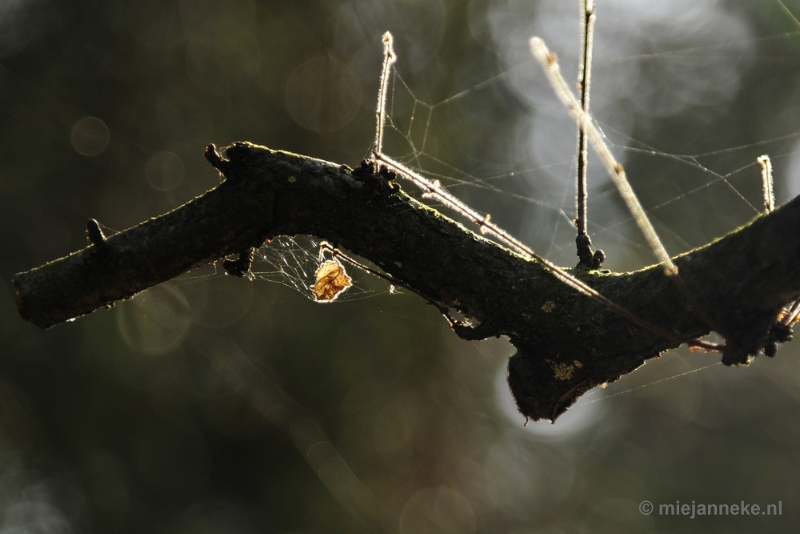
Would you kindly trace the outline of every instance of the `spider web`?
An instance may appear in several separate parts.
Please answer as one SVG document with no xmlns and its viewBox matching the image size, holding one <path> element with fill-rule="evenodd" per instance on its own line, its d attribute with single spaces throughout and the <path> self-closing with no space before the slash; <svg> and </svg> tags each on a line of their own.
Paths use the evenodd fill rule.
<svg viewBox="0 0 800 534">
<path fill-rule="evenodd" d="M 297 292 L 312 301 L 316 300 L 312 289 L 316 280 L 316 271 L 324 263 L 339 253 L 333 254 L 322 246 L 322 241 L 310 236 L 278 236 L 264 244 L 256 250 L 251 268 L 248 275 L 252 280 L 269 282 L 281 285 Z M 398 293 L 394 287 L 382 280 L 372 280 L 364 273 L 345 265 L 346 273 L 353 278 L 352 285 L 340 294 L 332 303 L 359 300 L 385 294 L 393 294 Z M 221 261 L 205 266 L 183 275 L 177 279 L 181 285 L 194 283 L 226 275 Z"/>
<path fill-rule="evenodd" d="M 387 100 L 383 151 L 428 178 L 440 181 L 448 190 L 547 257 L 560 264 L 574 265 L 574 158 L 576 126 L 552 93 L 537 63 L 527 57 L 503 71 L 436 99 L 431 90 L 405 77 L 402 50 L 398 62 L 394 65 Z M 754 63 L 783 64 L 800 62 L 798 55 L 787 53 L 787 47 L 800 44 L 799 30 L 643 54 L 607 55 L 595 50 L 595 90 L 593 109 L 597 123 L 618 159 L 624 162 L 647 213 L 672 256 L 719 237 L 750 220 L 761 211 L 760 167 L 756 160 L 761 154 L 770 153 L 779 180 L 787 165 L 799 132 L 789 131 L 726 146 L 729 138 L 714 132 L 715 108 L 726 105 L 726 99 L 700 111 L 704 129 L 671 141 L 669 147 L 655 146 L 649 138 L 631 133 L 636 129 L 613 101 L 603 97 L 604 77 L 614 79 L 633 69 L 651 86 L 663 81 L 662 70 L 684 79 L 683 98 L 691 100 L 706 85 L 692 86 L 710 62 L 728 64 L 728 68 L 716 68 L 726 75 L 744 76 L 743 70 Z M 646 242 L 635 226 L 594 154 L 590 156 L 589 230 L 596 246 L 604 249 L 610 257 L 605 266 L 617 270 L 637 268 L 654 262 Z M 312 238 L 282 236 L 259 248 L 252 269 L 254 278 L 286 285 L 313 300 L 314 273 L 321 263 L 318 242 Z M 393 291 L 384 281 L 367 282 L 362 272 L 340 300 L 347 301 Z M 674 102 L 648 111 L 648 120 L 658 120 L 681 107 Z M 543 140 L 535 125 L 543 121 L 553 133 Z M 520 86 L 536 96 L 527 102 L 520 98 Z M 570 64 L 562 65 L 569 77 Z"/>
<path fill-rule="evenodd" d="M 322 264 L 330 259 L 342 255 L 338 251 L 334 253 L 319 240 L 308 236 L 280 236 L 261 246 L 256 252 L 253 266 L 251 272 L 255 279 L 278 283 L 295 290 L 311 300 L 317 300 L 312 290 L 316 280 L 316 273 Z M 353 301 L 384 294 L 394 294 L 396 291 L 394 287 L 379 280 L 368 283 L 366 273 L 354 272 L 359 269 L 351 269 L 339 262 L 353 279 L 350 287 L 338 294 L 335 300 L 325 302 Z"/>
<path fill-rule="evenodd" d="M 387 99 L 387 116 L 384 134 L 384 152 L 424 176 L 438 181 L 454 194 L 553 261 L 563 264 L 574 264 L 574 158 L 576 126 L 542 81 L 545 77 L 534 60 L 524 59 L 502 72 L 438 100 L 403 76 L 402 50 L 398 54 Z M 727 144 L 731 137 L 714 132 L 714 121 L 727 124 L 710 105 L 697 112 L 705 124 L 692 124 L 666 147 L 653 146 L 649 138 L 631 133 L 640 130 L 625 117 L 616 119 L 617 103 L 595 93 L 597 123 L 616 156 L 624 162 L 647 213 L 672 256 L 699 246 L 742 225 L 761 212 L 760 167 L 756 160 L 764 152 L 771 155 L 779 181 L 798 138 L 797 130 L 771 131 L 762 138 L 754 134 L 733 146 Z M 787 52 L 800 41 L 798 31 L 642 54 L 609 57 L 595 51 L 595 77 L 616 79 L 617 73 L 635 69 L 649 71 L 648 84 L 666 83 L 660 70 L 672 76 L 683 71 L 685 100 L 702 90 L 691 85 L 711 61 L 729 65 L 718 69 L 728 76 L 735 72 L 739 84 L 752 64 L 798 63 L 800 57 Z M 611 252 L 607 267 L 619 270 L 641 267 L 654 261 L 645 242 L 622 206 L 596 157 L 590 161 L 589 226 L 595 245 Z M 524 81 L 536 96 L 524 103 L 515 91 Z M 552 133 L 543 143 L 539 132 L 530 132 L 537 121 L 545 122 Z M 663 109 L 649 109 L 649 118 L 655 121 L 669 117 L 670 107 L 665 104 Z M 716 96 L 714 107 L 730 105 L 738 92 Z M 532 141 L 525 147 L 518 139 Z"/>
</svg>

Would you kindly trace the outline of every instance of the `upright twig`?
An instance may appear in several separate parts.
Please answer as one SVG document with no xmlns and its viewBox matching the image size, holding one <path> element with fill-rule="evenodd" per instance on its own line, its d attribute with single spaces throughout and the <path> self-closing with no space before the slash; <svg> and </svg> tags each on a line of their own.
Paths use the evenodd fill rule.
<svg viewBox="0 0 800 534">
<path fill-rule="evenodd" d="M 376 114 L 377 118 L 375 145 L 375 151 L 380 154 L 382 151 L 385 117 L 386 97 L 388 90 L 391 69 L 396 60 L 396 56 L 393 49 L 393 38 L 390 32 L 385 32 L 382 38 L 384 49 L 384 61 L 381 74 L 377 108 Z"/>
<path fill-rule="evenodd" d="M 771 213 L 774 209 L 773 172 L 771 161 L 768 155 L 763 155 L 757 158 L 757 161 L 761 167 L 762 185 L 764 208 L 765 213 Z"/>
<path fill-rule="evenodd" d="M 556 94 L 587 135 L 604 164 L 633 217 L 635 222 L 644 235 L 651 249 L 668 274 L 677 274 L 677 269 L 656 233 L 627 179 L 624 168 L 614 157 L 591 118 L 590 114 L 583 111 L 581 105 L 570 90 L 560 71 L 556 55 L 551 53 L 542 39 L 535 37 L 530 40 L 531 52 L 541 64 Z"/>
<path fill-rule="evenodd" d="M 700 318 L 721 336 L 727 339 L 726 333 L 718 328 L 692 295 L 679 275 L 677 266 L 673 262 L 655 231 L 628 180 L 624 168 L 614 157 L 594 123 L 590 114 L 584 111 L 561 74 L 556 55 L 551 53 L 541 38 L 534 37 L 530 40 L 531 52 L 542 66 L 556 94 L 576 121 L 583 127 L 596 152 L 603 162 L 622 198 L 659 262 L 664 265 L 664 272 L 671 278 Z"/>
<path fill-rule="evenodd" d="M 587 231 L 587 182 L 588 146 L 585 128 L 579 123 L 578 134 L 577 169 L 576 176 L 576 217 L 575 224 L 577 228 L 577 254 L 582 265 L 589 267 L 597 267 L 600 265 L 593 265 L 593 256 L 592 243 Z M 581 108 L 585 113 L 589 112 L 593 40 L 593 31 L 595 19 L 593 0 L 582 0 L 583 8 L 581 39 L 581 53 L 578 77 L 578 86 L 580 93 L 580 102 Z"/>
</svg>

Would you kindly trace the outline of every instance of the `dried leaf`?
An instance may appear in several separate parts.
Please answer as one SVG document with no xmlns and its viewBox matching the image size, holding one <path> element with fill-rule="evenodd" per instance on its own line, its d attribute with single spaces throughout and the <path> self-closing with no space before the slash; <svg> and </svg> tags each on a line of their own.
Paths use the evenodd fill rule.
<svg viewBox="0 0 800 534">
<path fill-rule="evenodd" d="M 334 260 L 329 260 L 322 264 L 315 273 L 316 281 L 312 291 L 315 297 L 318 302 L 330 302 L 334 300 L 343 292 L 352 285 L 352 281 L 345 271 L 344 266 Z"/>
</svg>

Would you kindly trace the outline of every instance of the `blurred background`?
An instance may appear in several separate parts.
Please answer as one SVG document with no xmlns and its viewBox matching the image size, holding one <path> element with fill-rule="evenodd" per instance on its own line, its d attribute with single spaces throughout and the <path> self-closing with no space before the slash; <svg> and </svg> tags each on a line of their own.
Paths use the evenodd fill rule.
<svg viewBox="0 0 800 534">
<path fill-rule="evenodd" d="M 580 0 L 102 1 L 0 0 L 0 366 L 0 532 L 315 533 L 385 532 L 422 533 L 788 532 L 800 525 L 800 379 L 796 343 L 746 368 L 724 368 L 716 355 L 674 351 L 604 389 L 591 392 L 557 422 L 524 425 L 505 386 L 505 366 L 513 348 L 503 339 L 472 344 L 455 338 L 440 315 L 418 298 L 358 272 L 355 286 L 333 305 L 314 305 L 306 288 L 319 261 L 315 241 L 300 237 L 279 239 L 260 253 L 254 281 L 232 279 L 210 266 L 143 293 L 116 307 L 43 332 L 19 319 L 13 302 L 12 275 L 86 246 L 85 221 L 93 216 L 113 233 L 174 208 L 216 185 L 220 178 L 201 156 L 206 144 L 244 140 L 355 166 L 372 148 L 383 31 L 392 30 L 399 59 L 391 88 L 385 150 L 441 183 L 559 264 L 576 264 L 572 229 L 575 128 L 528 52 L 528 38 L 539 34 L 557 54 L 569 83 L 576 79 Z M 759 155 L 772 156 L 779 204 L 799 194 L 800 26 L 773 0 L 604 0 L 598 4 L 592 110 L 672 254 L 703 244 L 749 221 L 761 208 Z M 608 253 L 607 268 L 637 269 L 654 261 L 597 161 L 590 159 L 589 228 L 596 245 Z M 639 513 L 642 503 L 781 504 L 782 516 L 671 518 Z M 785 0 L 789 10 L 800 16 L 800 1 Z"/>
</svg>

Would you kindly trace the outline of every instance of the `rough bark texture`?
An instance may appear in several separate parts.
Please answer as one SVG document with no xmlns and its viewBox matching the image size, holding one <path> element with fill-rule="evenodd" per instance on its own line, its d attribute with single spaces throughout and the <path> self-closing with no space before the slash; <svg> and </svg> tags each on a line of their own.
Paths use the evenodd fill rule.
<svg viewBox="0 0 800 534">
<path fill-rule="evenodd" d="M 194 268 L 238 252 L 245 252 L 272 236 L 310 234 L 374 262 L 395 279 L 437 305 L 463 313 L 473 326 L 457 325 L 453 330 L 465 340 L 507 335 L 518 351 L 509 361 L 509 383 L 522 413 L 533 419 L 556 419 L 584 392 L 634 370 L 646 360 L 681 343 L 639 327 L 558 281 L 547 269 L 480 236 L 403 193 L 389 172 L 375 174 L 369 165 L 358 169 L 244 143 L 228 146 L 224 160 L 208 149 L 206 156 L 227 178 L 220 186 L 175 210 L 106 239 L 94 235 L 89 247 L 15 277 L 17 306 L 22 317 L 43 328 L 92 312 Z M 800 295 L 800 238 L 800 200 L 796 200 L 711 244 L 676 258 L 682 280 L 727 340 L 723 361 L 729 364 L 747 363 L 750 356 L 787 337 L 773 327 L 782 307 Z M 573 273 L 627 310 L 686 339 L 708 334 L 710 327 L 696 316 L 685 297 L 658 266 L 628 273 L 581 269 Z"/>
</svg>

